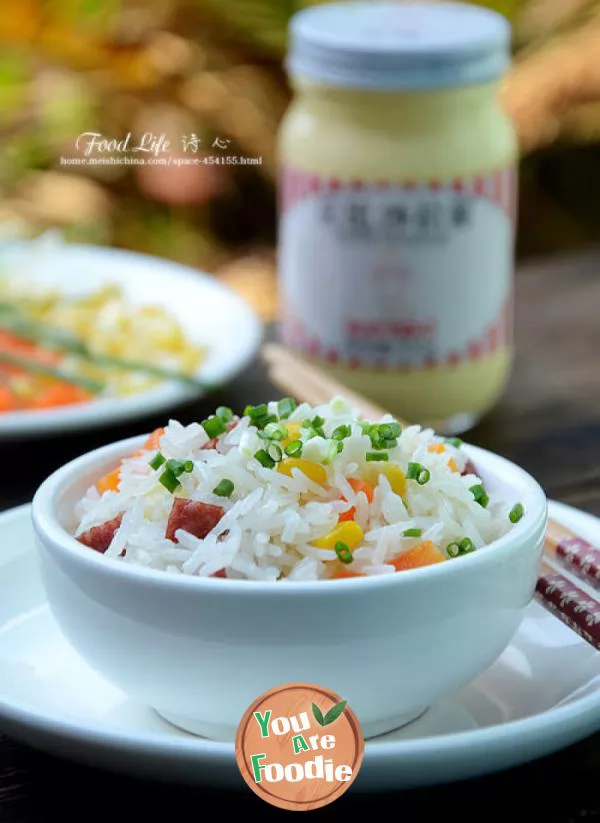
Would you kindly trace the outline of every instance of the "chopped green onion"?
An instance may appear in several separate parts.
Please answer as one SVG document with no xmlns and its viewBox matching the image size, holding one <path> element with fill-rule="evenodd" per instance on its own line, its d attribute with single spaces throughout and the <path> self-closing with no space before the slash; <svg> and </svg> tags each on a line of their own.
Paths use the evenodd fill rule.
<svg viewBox="0 0 600 823">
<path fill-rule="evenodd" d="M 194 465 L 191 460 L 185 461 L 171 459 L 166 462 L 166 467 L 175 477 L 179 477 L 185 472 L 189 472 L 193 471 Z"/>
<path fill-rule="evenodd" d="M 446 551 L 449 557 L 454 558 L 459 556 L 460 552 L 460 544 L 457 542 L 452 542 L 446 546 Z"/>
<path fill-rule="evenodd" d="M 174 476 L 177 477 L 184 473 L 184 465 L 183 461 L 178 460 L 174 459 L 169 459 L 166 464 L 166 469 L 173 473 Z"/>
<path fill-rule="evenodd" d="M 214 416 L 202 421 L 202 425 L 206 433 L 211 439 L 216 438 L 227 430 L 224 420 L 218 416 Z"/>
<path fill-rule="evenodd" d="M 180 485 L 180 481 L 170 468 L 168 467 L 164 469 L 159 478 L 159 482 L 172 494 Z"/>
<path fill-rule="evenodd" d="M 380 424 L 380 428 L 384 434 L 385 437 L 390 437 L 399 438 L 402 432 L 402 428 L 399 423 L 395 422 Z"/>
<path fill-rule="evenodd" d="M 366 462 L 387 462 L 389 459 L 389 454 L 385 452 L 366 452 Z"/>
<path fill-rule="evenodd" d="M 483 485 L 481 484 L 477 484 L 469 488 L 473 495 L 476 502 L 484 508 L 486 508 L 489 502 L 489 498 Z"/>
<path fill-rule="evenodd" d="M 471 539 L 466 537 L 459 541 L 451 542 L 446 548 L 448 555 L 453 558 L 474 552 L 476 547 Z"/>
<path fill-rule="evenodd" d="M 348 545 L 341 541 L 336 541 L 334 548 L 337 556 L 342 563 L 348 564 L 354 561 L 353 555 Z"/>
<path fill-rule="evenodd" d="M 463 445 L 463 441 L 459 438 L 458 437 L 454 437 L 452 438 L 447 438 L 446 442 L 458 449 L 459 448 Z"/>
<path fill-rule="evenodd" d="M 350 437 L 352 433 L 352 429 L 350 425 L 344 425 L 337 426 L 332 433 L 331 437 L 335 440 L 342 440 Z"/>
<path fill-rule="evenodd" d="M 150 467 L 155 470 L 156 470 L 166 462 L 166 459 L 159 450 L 149 462 Z"/>
<path fill-rule="evenodd" d="M 412 462 L 408 464 L 406 475 L 407 479 L 413 479 L 420 485 L 424 485 L 430 480 L 431 476 L 430 471 L 420 463 Z"/>
<path fill-rule="evenodd" d="M 408 529 L 403 532 L 403 537 L 413 537 L 418 538 L 422 536 L 423 532 L 423 530 L 418 528 L 410 528 L 412 529 Z"/>
<path fill-rule="evenodd" d="M 524 507 L 521 503 L 517 503 L 511 510 L 509 514 L 509 519 L 511 523 L 515 524 L 519 522 L 523 517 L 525 512 Z"/>
<path fill-rule="evenodd" d="M 275 442 L 272 441 L 267 447 L 266 451 L 269 457 L 275 462 L 279 462 L 282 460 L 283 454 L 282 448 Z"/>
<path fill-rule="evenodd" d="M 296 403 L 294 399 L 290 397 L 283 397 L 278 403 L 278 412 L 280 419 L 287 419 L 292 413 L 296 407 Z"/>
<path fill-rule="evenodd" d="M 226 424 L 231 421 L 233 417 L 233 413 L 232 409 L 228 407 L 221 406 L 216 409 L 216 416 L 220 417 Z"/>
<path fill-rule="evenodd" d="M 323 427 L 325 421 L 322 417 L 317 415 L 311 420 L 307 419 L 302 422 L 302 428 L 308 429 L 307 430 L 308 435 L 307 440 L 317 436 L 324 438 L 326 437 Z"/>
<path fill-rule="evenodd" d="M 302 453 L 303 445 L 299 439 L 298 441 L 294 441 L 285 446 L 284 450 L 286 455 L 292 457 L 300 457 Z"/>
<path fill-rule="evenodd" d="M 260 462 L 263 467 L 268 468 L 272 468 L 275 466 L 275 462 L 265 449 L 259 449 L 253 456 Z"/>
<path fill-rule="evenodd" d="M 231 496 L 231 495 L 234 490 L 234 483 L 229 479 L 225 478 L 220 481 L 217 486 L 213 489 L 213 493 L 218 496 L 227 498 Z"/>
<path fill-rule="evenodd" d="M 266 436 L 274 440 L 279 441 L 285 439 L 288 435 L 288 431 L 285 426 L 275 422 L 271 422 L 266 425 L 263 431 Z"/>
<path fill-rule="evenodd" d="M 268 408 L 267 404 L 260 404 L 256 406 L 251 405 L 247 405 L 244 410 L 244 416 L 248 416 L 252 419 L 268 416 Z"/>
<path fill-rule="evenodd" d="M 268 408 L 267 404 L 260 404 L 256 406 L 249 405 L 244 408 L 244 416 L 250 417 L 251 423 L 259 429 L 262 429 L 269 423 L 278 421 L 277 420 L 276 416 L 269 414 Z"/>
<path fill-rule="evenodd" d="M 395 448 L 402 430 L 398 423 L 369 424 L 360 424 L 363 432 L 369 436 L 374 449 L 388 449 Z"/>
<path fill-rule="evenodd" d="M 330 464 L 337 455 L 343 451 L 344 447 L 344 443 L 340 440 L 330 440 L 328 446 L 328 450 L 323 462 L 326 465 Z"/>
</svg>

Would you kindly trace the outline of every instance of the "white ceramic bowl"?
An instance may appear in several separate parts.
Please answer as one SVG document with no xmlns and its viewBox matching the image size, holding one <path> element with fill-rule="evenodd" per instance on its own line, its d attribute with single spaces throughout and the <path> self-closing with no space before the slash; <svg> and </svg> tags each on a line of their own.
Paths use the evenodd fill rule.
<svg viewBox="0 0 600 823">
<path fill-rule="evenodd" d="M 524 503 L 526 514 L 510 533 L 483 550 L 446 563 L 387 576 L 331 581 L 280 583 L 191 578 L 125 565 L 82 546 L 68 532 L 74 526 L 73 504 L 97 478 L 139 447 L 144 438 L 135 438 L 93 451 L 65 465 L 44 482 L 33 500 L 33 518 L 43 577 L 52 611 L 67 638 L 89 664 L 130 696 L 150 706 L 173 723 L 195 733 L 221 740 L 232 740 L 243 713 L 256 697 L 280 683 L 312 682 L 343 695 L 358 715 L 366 738 L 407 723 L 445 695 L 465 685 L 498 657 L 516 630 L 534 591 L 547 515 L 545 495 L 537 483 L 520 468 L 498 456 L 471 446 L 467 451 L 487 484 Z"/>
</svg>

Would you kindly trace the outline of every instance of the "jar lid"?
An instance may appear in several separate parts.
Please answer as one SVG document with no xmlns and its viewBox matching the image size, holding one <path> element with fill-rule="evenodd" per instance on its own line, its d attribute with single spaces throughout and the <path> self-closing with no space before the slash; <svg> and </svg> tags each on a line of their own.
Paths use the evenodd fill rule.
<svg viewBox="0 0 600 823">
<path fill-rule="evenodd" d="M 431 89 L 480 83 L 499 77 L 508 65 L 510 44 L 510 26 L 504 17 L 487 9 L 463 3 L 435 2 L 348 2 L 327 4 L 305 9 L 293 16 L 290 25 L 290 49 L 286 65 L 290 73 L 339 87 L 390 90 Z"/>
</svg>

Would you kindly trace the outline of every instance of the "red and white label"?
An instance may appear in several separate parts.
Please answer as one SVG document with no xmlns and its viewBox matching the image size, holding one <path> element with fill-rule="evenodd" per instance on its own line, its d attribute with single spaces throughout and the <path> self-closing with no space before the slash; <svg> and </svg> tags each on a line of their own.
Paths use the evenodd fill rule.
<svg viewBox="0 0 600 823">
<path fill-rule="evenodd" d="M 285 344 L 307 355 L 354 368 L 415 370 L 450 365 L 480 358 L 510 343 L 511 330 L 515 195 L 515 171 L 511 168 L 476 177 L 441 182 L 394 184 L 325 178 L 291 168 L 284 170 L 280 193 L 279 262 L 282 284 L 282 328 Z"/>
</svg>

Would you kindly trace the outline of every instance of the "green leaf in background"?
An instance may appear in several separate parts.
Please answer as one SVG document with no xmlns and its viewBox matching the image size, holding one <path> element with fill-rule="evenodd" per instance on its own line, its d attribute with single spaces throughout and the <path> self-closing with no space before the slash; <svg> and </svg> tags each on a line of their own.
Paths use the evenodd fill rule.
<svg viewBox="0 0 600 823">
<path fill-rule="evenodd" d="M 15 113 L 27 104 L 28 88 L 27 84 L 30 74 L 30 67 L 27 55 L 15 49 L 5 49 L 0 53 L 0 114 L 5 115 Z"/>
<path fill-rule="evenodd" d="M 343 700 L 332 707 L 327 713 L 324 718 L 322 725 L 326 726 L 332 724 L 342 714 L 347 704 L 347 700 Z"/>
<path fill-rule="evenodd" d="M 323 715 L 319 707 L 314 703 L 312 703 L 312 710 L 313 714 L 319 725 L 324 726 L 325 722 Z"/>
<path fill-rule="evenodd" d="M 75 24 L 79 27 L 92 28 L 96 33 L 110 29 L 116 15 L 123 10 L 124 4 L 123 0 L 57 0 L 52 6 L 51 14 L 55 21 L 67 26 Z"/>
</svg>

